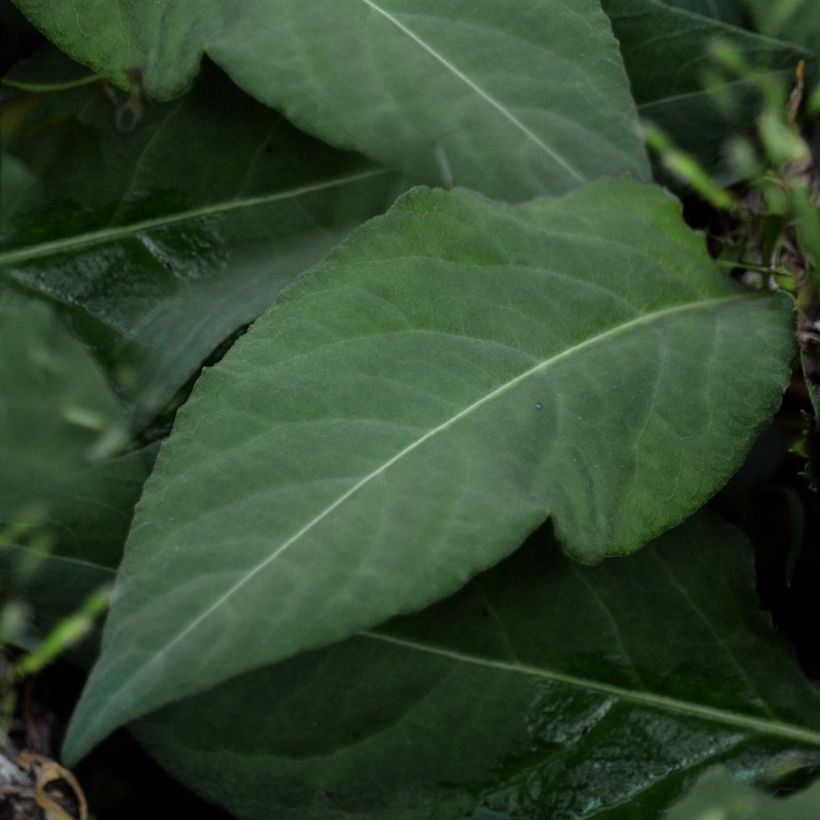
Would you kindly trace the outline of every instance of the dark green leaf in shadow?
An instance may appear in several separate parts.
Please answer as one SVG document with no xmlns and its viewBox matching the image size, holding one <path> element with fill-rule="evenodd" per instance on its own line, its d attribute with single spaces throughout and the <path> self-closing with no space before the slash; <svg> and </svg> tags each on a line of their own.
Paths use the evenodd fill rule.
<svg viewBox="0 0 820 820">
<path fill-rule="evenodd" d="M 801 45 L 811 50 L 816 54 L 820 54 L 820 4 L 815 0 L 779 0 L 775 3 L 770 0 L 743 0 L 750 12 L 758 29 L 765 34 Z"/>
<path fill-rule="evenodd" d="M 709 72 L 715 73 L 717 66 L 711 54 L 712 45 L 718 40 L 729 43 L 756 69 L 769 72 L 787 85 L 792 81 L 798 60 L 812 56 L 793 44 L 774 40 L 660 0 L 603 0 L 603 5 L 611 20 L 618 39 L 640 115 L 660 126 L 673 137 L 678 146 L 693 154 L 712 171 L 727 175 L 724 150 L 727 140 L 753 125 L 760 108 L 759 90 L 752 80 L 709 80 Z"/>
<path fill-rule="evenodd" d="M 94 451 L 126 433 L 124 414 L 90 353 L 64 329 L 47 306 L 0 289 L 0 524 L 0 592 L 19 595 L 31 608 L 38 634 L 69 613 L 103 582 L 112 582 L 112 570 L 118 563 L 135 504 L 153 463 L 155 447 L 110 458 Z"/>
<path fill-rule="evenodd" d="M 322 258 L 355 225 L 385 208 L 399 190 L 397 176 L 358 157 L 331 149 L 296 131 L 283 118 L 240 93 L 218 70 L 207 70 L 191 93 L 170 104 L 146 103 L 138 128 L 125 136 L 115 128 L 115 109 L 103 84 L 17 100 L 17 107 L 27 106 L 26 117 L 14 119 L 14 107 L 3 115 L 16 125 L 7 149 L 15 165 L 22 162 L 40 186 L 19 186 L 13 204 L 0 214 L 0 269 L 26 288 L 71 309 L 79 329 L 111 370 L 115 382 L 143 417 L 160 410 L 222 341 L 263 312 L 293 277 Z M 74 76 L 76 69 L 51 58 L 47 60 L 52 71 L 20 69 L 15 76 Z"/>
<path fill-rule="evenodd" d="M 561 555 L 555 542 L 542 532 L 508 561 L 472 581 L 460 594 L 418 615 L 397 620 L 332 647 L 239 677 L 216 689 L 164 709 L 132 727 L 145 746 L 182 781 L 247 820 L 419 820 L 431 818 L 559 820 L 593 817 L 597 820 L 645 820 L 658 816 L 706 769 L 719 762 L 747 780 L 768 769 L 773 756 L 791 754 L 805 766 L 820 764 L 820 691 L 803 677 L 792 654 L 758 611 L 750 546 L 736 530 L 702 513 L 637 554 L 593 567 L 579 566 Z"/>
</svg>

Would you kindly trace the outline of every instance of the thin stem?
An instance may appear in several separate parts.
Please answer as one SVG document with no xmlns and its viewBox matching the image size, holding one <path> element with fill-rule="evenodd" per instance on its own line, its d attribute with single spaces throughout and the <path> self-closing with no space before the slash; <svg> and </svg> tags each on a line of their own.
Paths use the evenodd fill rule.
<svg viewBox="0 0 820 820">
<path fill-rule="evenodd" d="M 95 74 L 75 80 L 59 83 L 44 84 L 19 81 L 9 79 L 5 77 L 0 78 L 0 83 L 9 87 L 22 91 L 32 93 L 48 93 L 68 90 L 92 84 L 105 78 Z"/>
<path fill-rule="evenodd" d="M 742 268 L 748 270 L 764 273 L 791 277 L 793 274 L 784 268 L 774 267 L 748 262 L 741 260 L 736 261 L 719 259 L 715 260 L 719 266 L 730 268 Z"/>
</svg>

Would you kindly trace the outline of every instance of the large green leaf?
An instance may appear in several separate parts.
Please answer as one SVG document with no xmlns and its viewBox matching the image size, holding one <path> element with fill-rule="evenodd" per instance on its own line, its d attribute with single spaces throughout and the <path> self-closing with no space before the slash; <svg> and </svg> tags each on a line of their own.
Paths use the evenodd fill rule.
<svg viewBox="0 0 820 820">
<path fill-rule="evenodd" d="M 704 775 L 692 791 L 668 816 L 668 820 L 766 820 L 815 820 L 820 814 L 820 784 L 816 784 L 804 791 L 786 798 L 776 798 L 737 781 L 725 772 L 717 771 Z"/>
<path fill-rule="evenodd" d="M 94 454 L 103 437 L 124 428 L 123 414 L 89 352 L 59 324 L 47 306 L 0 291 L 0 532 L 4 543 L 22 523 L 36 524 L 37 538 L 48 537 L 49 554 L 21 544 L 0 546 L 0 592 L 20 594 L 35 607 L 34 614 L 43 625 L 68 612 L 104 580 L 110 581 L 110 568 L 118 562 L 136 500 L 153 461 L 152 451 L 140 451 L 109 459 Z"/>
<path fill-rule="evenodd" d="M 176 698 L 304 649 L 330 642 L 442 597 L 512 551 L 550 514 L 569 553 L 587 562 L 630 551 L 698 508 L 733 473 L 758 428 L 776 409 L 794 351 L 788 298 L 745 293 L 715 268 L 700 238 L 684 227 L 676 200 L 659 189 L 626 180 L 595 183 L 565 197 L 506 207 L 473 194 L 417 190 L 357 232 L 321 265 L 300 279 L 232 350 L 222 364 L 205 372 L 163 450 L 136 517 L 121 571 L 119 595 L 106 628 L 105 649 L 76 715 L 66 751 L 73 759 L 114 726 Z"/>
<path fill-rule="evenodd" d="M 203 53 L 215 60 L 247 92 L 284 112 L 297 125 L 340 147 L 357 149 L 390 166 L 402 167 L 416 182 L 452 182 L 514 201 L 541 193 L 562 192 L 601 175 L 631 173 L 645 178 L 648 172 L 625 75 L 609 25 L 596 0 L 537 0 L 508 6 L 495 0 L 298 0 L 196 0 L 161 4 L 111 3 L 106 0 L 17 0 L 17 5 L 60 46 L 84 63 L 115 77 L 136 66 L 144 67 L 144 82 L 151 93 L 163 99 L 178 94 L 193 80 Z"/>
<path fill-rule="evenodd" d="M 0 268 L 22 285 L 73 310 L 78 327 L 110 367 L 117 385 L 144 416 L 161 407 L 228 335 L 257 317 L 298 273 L 317 262 L 355 225 L 386 208 L 396 192 L 397 177 L 355 155 L 338 152 L 296 131 L 283 118 L 240 93 L 221 73 L 210 69 L 189 94 L 172 104 L 148 104 L 138 128 L 128 135 L 116 131 L 114 107 L 99 86 L 20 98 L 5 110 L 7 151 L 40 185 L 18 183 L 0 215 Z M 34 64 L 18 69 L 15 79 L 71 79 L 78 69 L 43 54 Z"/>
<path fill-rule="evenodd" d="M 630 558 L 584 568 L 564 558 L 544 532 L 511 559 L 469 584 L 459 595 L 417 616 L 401 619 L 331 647 L 235 679 L 212 691 L 164 709 L 134 726 L 138 737 L 177 777 L 242 818 L 288 820 L 406 820 L 472 818 L 651 820 L 679 796 L 702 771 L 720 761 L 746 779 L 766 769 L 775 755 L 798 752 L 809 765 L 820 763 L 820 692 L 803 676 L 792 654 L 758 611 L 750 546 L 734 529 L 702 514 Z"/>
<path fill-rule="evenodd" d="M 681 147 L 695 155 L 712 170 L 725 172 L 724 149 L 726 141 L 752 125 L 760 109 L 760 95 L 755 81 L 730 78 L 708 79 L 709 73 L 715 74 L 717 66 L 711 55 L 713 45 L 717 40 L 730 44 L 756 69 L 767 71 L 785 83 L 790 82 L 799 60 L 811 56 L 792 44 L 774 40 L 715 19 L 717 13 L 706 16 L 696 13 L 697 3 L 672 4 L 663 0 L 603 0 L 603 7 L 611 18 L 641 116 L 663 127 Z"/>
</svg>

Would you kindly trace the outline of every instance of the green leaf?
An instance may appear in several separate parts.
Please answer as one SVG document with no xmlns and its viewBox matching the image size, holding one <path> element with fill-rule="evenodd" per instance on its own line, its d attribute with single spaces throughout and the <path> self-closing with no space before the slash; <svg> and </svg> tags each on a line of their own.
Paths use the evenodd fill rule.
<svg viewBox="0 0 820 820">
<path fill-rule="evenodd" d="M 804 351 L 801 351 L 801 365 L 806 386 L 809 396 L 812 408 L 816 417 L 820 422 L 820 383 L 818 383 L 817 370 L 817 365 L 813 363 Z"/>
<path fill-rule="evenodd" d="M 812 50 L 816 54 L 820 54 L 820 7 L 815 0 L 780 0 L 774 3 L 769 0 L 744 0 L 758 28 L 766 34 L 793 42 Z"/>
<path fill-rule="evenodd" d="M 820 692 L 803 677 L 794 657 L 758 610 L 750 546 L 736 530 L 703 513 L 634 556 L 586 568 L 562 557 L 545 531 L 505 563 L 474 580 L 457 596 L 419 615 L 404 618 L 326 649 L 238 677 L 214 690 L 166 708 L 132 727 L 140 741 L 179 779 L 241 818 L 288 820 L 461 818 L 595 818 L 644 820 L 657 817 L 705 770 L 719 761 L 747 779 L 769 768 L 773 755 L 798 754 L 805 765 L 820 763 Z"/>
<path fill-rule="evenodd" d="M 124 415 L 89 352 L 65 330 L 46 306 L 0 290 L 0 439 L 0 592 L 18 594 L 35 607 L 36 626 L 43 627 L 70 613 L 102 580 L 110 580 L 110 568 L 117 564 L 138 496 L 153 462 L 153 451 L 138 451 L 110 459 L 94 455 L 104 438 L 124 431 Z M 24 525 L 33 526 L 37 542 L 47 539 L 38 550 L 28 543 L 11 543 Z M 27 542 L 31 534 L 20 532 Z"/>
<path fill-rule="evenodd" d="M 514 550 L 549 514 L 568 552 L 585 562 L 631 551 L 696 509 L 731 476 L 759 428 L 777 408 L 793 352 L 789 299 L 744 292 L 715 268 L 701 240 L 684 226 L 677 201 L 659 189 L 626 180 L 594 183 L 566 197 L 507 207 L 473 194 L 418 190 L 360 229 L 322 264 L 297 282 L 216 367 L 205 371 L 161 453 L 132 527 L 101 659 L 75 716 L 65 753 L 73 760 L 113 727 L 168 702 L 247 670 L 335 640 L 441 598 Z"/>
<path fill-rule="evenodd" d="M 766 794 L 748 785 L 740 783 L 725 772 L 716 771 L 705 775 L 698 781 L 692 792 L 668 815 L 668 820 L 775 820 L 816 820 L 820 812 L 820 784 L 816 784 L 804 791 L 786 798 L 777 798 Z"/>
<path fill-rule="evenodd" d="M 641 116 L 661 126 L 681 148 L 694 155 L 711 170 L 725 173 L 724 152 L 726 140 L 751 126 L 760 110 L 760 95 L 755 81 L 715 76 L 717 65 L 711 55 L 711 47 L 718 40 L 731 44 L 751 65 L 787 83 L 792 80 L 797 62 L 811 55 L 791 44 L 770 39 L 695 12 L 696 4 L 679 4 L 691 6 L 692 11 L 658 0 L 603 0 L 603 7 L 611 19 Z"/>
<path fill-rule="evenodd" d="M 706 17 L 717 19 L 730 24 L 744 27 L 747 23 L 744 6 L 744 0 L 662 0 L 666 5 L 678 8 Z"/>
<path fill-rule="evenodd" d="M 50 0 L 16 0 L 21 10 L 63 49 L 100 72 L 122 79 L 125 70 L 143 66 L 146 89 L 160 99 L 178 95 L 192 80 L 204 53 L 220 65 L 244 90 L 281 111 L 298 126 L 340 147 L 359 150 L 380 162 L 403 169 L 414 181 L 463 185 L 503 199 L 520 200 L 542 193 L 563 192 L 602 175 L 631 173 L 646 179 L 648 170 L 624 71 L 607 21 L 596 0 L 537 0 L 509 7 L 492 0 L 313 0 L 235 0 L 228 9 L 217 0 L 166 5 L 109 3 L 96 0 L 55 3 Z"/>
<path fill-rule="evenodd" d="M 398 192 L 398 177 L 356 156 L 331 149 L 293 129 L 283 118 L 241 94 L 220 72 L 209 70 L 190 93 L 173 104 L 147 104 L 136 132 L 122 135 L 115 126 L 115 108 L 99 87 L 18 99 L 27 114 L 19 123 L 11 110 L 4 115 L 16 127 L 7 149 L 41 182 L 39 189 L 24 188 L 0 216 L 0 270 L 26 288 L 49 298 L 71 311 L 78 329 L 106 363 L 117 386 L 145 417 L 161 409 L 222 341 L 263 312 L 294 276 L 317 262 L 357 224 L 384 209 Z M 75 77 L 77 68 L 46 54 L 15 77 Z"/>
</svg>

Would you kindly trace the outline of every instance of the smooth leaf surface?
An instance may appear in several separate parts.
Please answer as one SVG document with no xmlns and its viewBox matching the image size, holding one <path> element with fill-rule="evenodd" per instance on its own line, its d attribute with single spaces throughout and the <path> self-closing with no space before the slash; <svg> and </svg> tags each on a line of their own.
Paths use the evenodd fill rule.
<svg viewBox="0 0 820 820">
<path fill-rule="evenodd" d="M 736 780 L 724 772 L 718 771 L 704 775 L 692 791 L 668 816 L 668 820 L 776 820 L 816 820 L 820 811 L 820 784 L 816 784 L 804 791 L 785 798 L 777 798 Z"/>
<path fill-rule="evenodd" d="M 138 509 L 120 575 L 119 595 L 106 628 L 105 649 L 75 716 L 66 753 L 72 760 L 119 723 L 236 674 L 337 639 L 450 594 L 477 572 L 507 556 L 550 514 L 568 553 L 586 562 L 631 551 L 696 509 L 731 476 L 760 426 L 777 408 L 794 350 L 788 297 L 764 297 L 741 290 L 715 268 L 700 238 L 683 226 L 677 201 L 659 189 L 624 180 L 593 184 L 563 198 L 538 200 L 521 207 L 499 205 L 474 194 L 416 190 L 369 224 L 287 291 L 219 365 L 205 372 L 167 442 Z"/>
<path fill-rule="evenodd" d="M 93 455 L 102 438 L 124 425 L 124 416 L 91 354 L 63 328 L 46 306 L 0 290 L 0 534 L 0 592 L 21 595 L 34 606 L 39 625 L 69 614 L 82 599 L 110 576 L 119 559 L 136 500 L 154 459 L 151 450 L 102 459 Z M 37 538 L 23 537 L 31 545 L 6 543 L 21 523 L 34 524 Z M 33 549 L 33 541 L 47 539 L 48 552 Z"/>
<path fill-rule="evenodd" d="M 759 93 L 753 80 L 740 80 L 716 77 L 717 64 L 711 56 L 712 45 L 718 40 L 730 44 L 756 69 L 769 72 L 785 84 L 791 83 L 798 60 L 812 56 L 793 44 L 771 39 L 716 19 L 717 12 L 707 16 L 697 13 L 698 3 L 672 4 L 663 0 L 603 0 L 602 4 L 611 20 L 618 39 L 640 115 L 665 129 L 680 147 L 693 154 L 712 170 L 726 172 L 724 153 L 726 140 L 752 126 L 760 109 Z"/>
<path fill-rule="evenodd" d="M 636 554 L 595 567 L 580 566 L 560 555 L 555 542 L 543 531 L 511 559 L 471 582 L 460 594 L 419 615 L 398 620 L 334 646 L 235 679 L 210 692 L 166 708 L 133 726 L 138 738 L 176 776 L 240 818 L 288 820 L 479 818 L 646 820 L 657 817 L 706 769 L 720 761 L 746 780 L 769 768 L 773 756 L 795 752 L 809 765 L 820 762 L 820 693 L 802 674 L 792 654 L 758 609 L 750 546 L 736 530 L 703 513 Z"/>
<path fill-rule="evenodd" d="M 55 3 L 50 0 L 17 0 L 18 7 L 59 46 L 96 70 L 116 77 L 136 66 L 144 67 L 144 81 L 151 94 L 164 99 L 181 93 L 192 80 L 204 53 L 216 62 L 246 91 L 282 112 L 298 126 L 340 147 L 358 150 L 387 165 L 402 168 L 415 182 L 458 184 L 515 202 L 538 194 L 563 192 L 602 175 L 632 174 L 648 177 L 647 163 L 617 45 L 597 0 L 537 0 L 509 7 L 491 0 L 238 0 L 227 6 L 220 0 L 186 0 L 169 4 L 115 4 L 93 0 Z"/>
<path fill-rule="evenodd" d="M 115 126 L 116 110 L 101 85 L 48 95 L 23 95 L 8 105 L 3 115 L 11 159 L 25 168 L 38 185 L 19 184 L 0 215 L 0 269 L 19 284 L 58 303 L 71 312 L 80 331 L 109 368 L 116 385 L 145 417 L 162 408 L 222 341 L 263 312 L 294 276 L 317 262 L 356 225 L 386 208 L 399 191 L 397 176 L 357 156 L 336 151 L 296 131 L 283 118 L 240 93 L 219 71 L 207 70 L 191 93 L 172 104 L 148 103 L 136 131 L 122 135 Z M 74 79 L 78 69 L 47 53 L 15 73 L 16 79 Z"/>
</svg>

